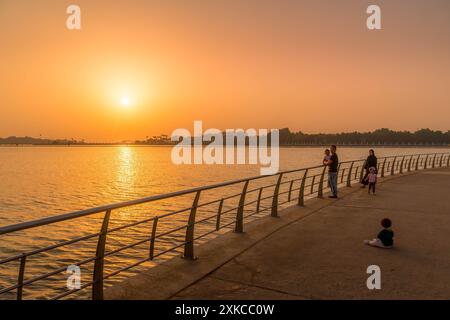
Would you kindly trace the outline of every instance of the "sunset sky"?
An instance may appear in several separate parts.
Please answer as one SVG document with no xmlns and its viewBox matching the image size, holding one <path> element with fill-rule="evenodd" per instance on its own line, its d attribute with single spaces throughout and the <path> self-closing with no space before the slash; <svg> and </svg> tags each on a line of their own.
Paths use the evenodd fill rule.
<svg viewBox="0 0 450 320">
<path fill-rule="evenodd" d="M 450 0 L 403 1 L 319 0 L 109 0 L 0 0 L 0 137 L 29 135 L 36 137 L 85 139 L 89 141 L 116 141 L 170 133 L 177 128 L 193 129 L 193 120 L 203 120 L 205 128 L 288 128 L 307 132 L 365 131 L 383 127 L 399 130 L 414 130 L 428 127 L 441 130 L 450 130 Z M 366 27 L 366 9 L 369 4 L 378 4 L 382 10 L 382 30 L 369 31 Z M 81 6 L 82 31 L 66 30 L 66 9 L 71 3 Z"/>
</svg>

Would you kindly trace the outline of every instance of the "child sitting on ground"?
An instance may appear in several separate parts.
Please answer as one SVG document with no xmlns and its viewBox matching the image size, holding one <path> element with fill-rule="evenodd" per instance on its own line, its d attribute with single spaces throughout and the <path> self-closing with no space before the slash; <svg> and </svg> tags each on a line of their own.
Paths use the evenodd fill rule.
<svg viewBox="0 0 450 320">
<path fill-rule="evenodd" d="M 394 232 L 390 229 L 392 224 L 391 220 L 386 218 L 381 221 L 381 224 L 384 229 L 380 231 L 376 239 L 370 240 L 364 240 L 364 243 L 371 246 L 382 248 L 393 248 L 394 240 Z"/>
<path fill-rule="evenodd" d="M 368 191 L 369 195 L 372 189 L 374 196 L 375 194 L 375 189 L 377 181 L 377 176 L 376 169 L 375 167 L 371 167 L 370 169 L 369 167 L 369 173 L 367 177 L 368 185 L 369 183 L 369 185 Z"/>
</svg>

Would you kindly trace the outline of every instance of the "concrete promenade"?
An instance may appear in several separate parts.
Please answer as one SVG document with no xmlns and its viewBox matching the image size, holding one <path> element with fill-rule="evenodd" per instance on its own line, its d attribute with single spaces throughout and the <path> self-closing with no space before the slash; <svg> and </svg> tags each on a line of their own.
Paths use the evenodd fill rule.
<svg viewBox="0 0 450 320">
<path fill-rule="evenodd" d="M 316 199 L 305 202 L 307 207 L 292 207 L 280 212 L 280 218 L 266 217 L 245 226 L 245 234 L 230 233 L 219 237 L 195 249 L 199 259 L 194 262 L 176 258 L 107 289 L 105 293 L 107 299 L 450 299 L 450 168 L 439 168 L 419 172 L 400 174 L 380 181 L 376 196 L 368 195 L 366 189 L 361 189 L 356 185 L 351 188 L 341 188 L 340 200 Z M 379 222 L 384 217 L 392 218 L 395 235 L 395 248 L 391 250 L 373 248 L 364 245 L 363 240 L 375 237 L 381 228 Z M 367 290 L 367 266 L 376 264 L 381 268 L 381 290 Z"/>
</svg>

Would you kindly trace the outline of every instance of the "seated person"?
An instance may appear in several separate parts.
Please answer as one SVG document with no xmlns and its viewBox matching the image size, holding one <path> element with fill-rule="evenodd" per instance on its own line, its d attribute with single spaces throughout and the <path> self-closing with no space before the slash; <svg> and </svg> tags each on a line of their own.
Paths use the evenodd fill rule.
<svg viewBox="0 0 450 320">
<path fill-rule="evenodd" d="M 379 233 L 376 239 L 370 240 L 364 240 L 364 243 L 371 246 L 382 248 L 393 248 L 394 240 L 394 232 L 390 229 L 392 225 L 392 224 L 391 220 L 386 218 L 381 221 L 381 224 L 383 228 L 383 230 L 379 232 Z"/>
</svg>

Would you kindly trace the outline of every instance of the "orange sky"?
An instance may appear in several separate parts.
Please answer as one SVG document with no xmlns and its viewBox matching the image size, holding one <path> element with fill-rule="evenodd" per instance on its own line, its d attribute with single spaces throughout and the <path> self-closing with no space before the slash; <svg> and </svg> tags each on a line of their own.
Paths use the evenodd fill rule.
<svg viewBox="0 0 450 320">
<path fill-rule="evenodd" d="M 113 1 L 93 0 L 52 1 L 48 0 L 0 0 L 0 137 L 19 135 L 83 139 L 90 141 L 116 141 L 124 139 L 138 139 L 157 134 L 170 134 L 175 128 L 186 127 L 192 131 L 193 120 L 204 120 L 204 128 L 275 128 L 286 127 L 307 132 L 328 132 L 375 129 L 382 127 L 411 130 L 426 127 L 443 130 L 450 130 L 450 0 L 414 1 L 254 0 L 231 1 L 227 0 L 117 0 Z M 67 5 L 77 3 L 82 9 L 82 31 L 68 31 L 65 26 Z M 383 31 L 366 30 L 366 9 L 369 3 L 381 6 Z M 124 95 L 130 98 L 130 108 L 123 108 L 120 101 Z"/>
</svg>

